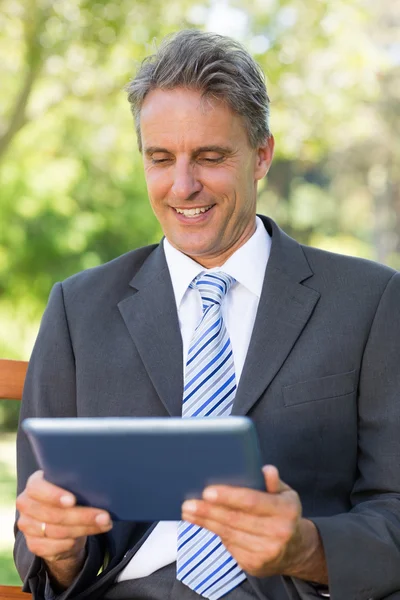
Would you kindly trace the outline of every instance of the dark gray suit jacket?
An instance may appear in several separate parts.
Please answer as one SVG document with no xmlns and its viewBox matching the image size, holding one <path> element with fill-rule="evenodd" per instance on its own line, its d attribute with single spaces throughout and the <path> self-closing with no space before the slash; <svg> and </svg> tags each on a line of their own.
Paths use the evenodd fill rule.
<svg viewBox="0 0 400 600">
<path fill-rule="evenodd" d="M 255 325 L 232 413 L 252 417 L 258 432 L 264 461 L 278 466 L 282 478 L 300 494 L 304 515 L 314 521 L 322 537 L 328 565 L 332 600 L 367 600 L 400 595 L 400 546 L 400 274 L 382 265 L 302 246 L 282 232 L 270 219 L 262 218 L 273 240 Z M 172 286 L 162 246 L 139 248 L 102 266 L 74 276 L 53 288 L 28 371 L 21 416 L 180 416 L 183 385 L 182 344 Z M 63 594 L 63 598 L 100 598 L 140 545 L 151 524 L 116 523 L 111 533 L 89 539 L 87 564 L 73 585 Z M 15 550 L 16 563 L 27 588 L 43 595 L 44 571 L 41 561 L 28 552 L 22 534 L 18 532 Z M 280 578 L 250 579 L 256 597 L 277 600 L 300 597 L 293 581 Z M 18 488 L 21 492 L 30 473 L 37 468 L 25 436 L 18 432 Z M 111 562 L 101 576 L 97 576 L 106 545 L 111 552 Z"/>
</svg>

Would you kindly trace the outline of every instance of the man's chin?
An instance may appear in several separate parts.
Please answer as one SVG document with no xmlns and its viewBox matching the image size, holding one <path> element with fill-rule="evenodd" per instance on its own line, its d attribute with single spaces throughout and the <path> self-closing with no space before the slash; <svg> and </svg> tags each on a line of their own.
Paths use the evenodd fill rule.
<svg viewBox="0 0 400 600">
<path fill-rule="evenodd" d="M 213 251 L 210 247 L 203 244 L 198 244 L 189 243 L 182 241 L 175 241 L 169 240 L 172 245 L 178 250 L 196 262 L 204 266 L 204 265 L 213 260 L 218 259 L 218 251 Z"/>
</svg>

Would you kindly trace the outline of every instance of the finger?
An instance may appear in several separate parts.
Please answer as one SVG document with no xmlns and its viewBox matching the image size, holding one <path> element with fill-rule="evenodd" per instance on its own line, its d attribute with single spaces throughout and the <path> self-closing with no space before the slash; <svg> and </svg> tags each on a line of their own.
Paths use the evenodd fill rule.
<svg viewBox="0 0 400 600">
<path fill-rule="evenodd" d="M 239 531 L 260 534 L 260 531 L 267 527 L 268 517 L 256 515 L 249 513 L 228 508 L 224 506 L 211 504 L 211 503 L 199 501 L 186 501 L 182 507 L 182 520 L 190 520 L 203 527 L 206 521 L 214 521 L 226 526 L 231 527 Z"/>
<path fill-rule="evenodd" d="M 25 490 L 30 497 L 38 501 L 57 506 L 70 507 L 76 505 L 76 500 L 75 496 L 66 490 L 55 485 L 45 480 L 44 477 L 43 471 L 35 471 L 29 478 Z"/>
<path fill-rule="evenodd" d="M 183 504 L 182 511 L 182 519 L 207 529 L 215 524 L 224 529 L 237 531 L 239 536 L 244 533 L 266 539 L 287 539 L 292 535 L 295 525 L 295 521 L 291 521 L 284 516 L 280 517 L 265 517 L 255 516 L 244 512 L 231 510 L 221 506 L 199 501 L 188 501 Z"/>
<path fill-rule="evenodd" d="M 106 532 L 112 528 L 112 524 L 111 522 L 106 526 L 97 525 L 75 526 L 71 526 L 67 527 L 62 525 L 55 525 L 38 521 L 37 520 L 25 515 L 21 515 L 17 522 L 18 529 L 23 532 L 25 536 L 38 537 L 45 537 L 51 539 L 74 539 Z"/>
<path fill-rule="evenodd" d="M 214 504 L 218 504 L 232 509 L 262 516 L 279 514 L 286 500 L 278 494 L 272 494 L 246 488 L 227 486 L 213 486 L 205 489 L 203 493 L 203 499 Z"/>
<path fill-rule="evenodd" d="M 259 556 L 261 555 L 268 560 L 275 558 L 293 534 L 293 528 L 289 527 L 283 522 L 273 524 L 273 532 L 269 529 L 265 529 L 263 536 L 260 532 L 256 534 L 231 527 L 229 524 L 220 522 L 208 517 L 196 517 L 195 524 L 208 530 L 220 537 L 223 543 L 230 552 L 234 555 L 239 549 Z M 184 513 L 183 516 L 188 522 L 193 522 L 188 514 Z"/>
<path fill-rule="evenodd" d="M 24 515 L 32 518 L 39 522 L 44 522 L 48 524 L 71 526 L 91 526 L 97 525 L 101 527 L 108 526 L 111 521 L 109 514 L 105 511 L 90 507 L 84 507 L 60 508 L 38 502 L 26 496 L 21 495 L 18 499 L 17 503 L 17 507 L 21 516 Z"/>
</svg>

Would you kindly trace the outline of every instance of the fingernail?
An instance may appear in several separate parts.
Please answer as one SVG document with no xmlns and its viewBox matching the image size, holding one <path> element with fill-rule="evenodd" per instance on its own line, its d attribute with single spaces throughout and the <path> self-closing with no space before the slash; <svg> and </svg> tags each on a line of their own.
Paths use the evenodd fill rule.
<svg viewBox="0 0 400 600">
<path fill-rule="evenodd" d="M 213 501 L 217 500 L 218 496 L 218 495 L 217 491 L 213 488 L 206 488 L 203 493 L 203 498 L 206 500 Z"/>
<path fill-rule="evenodd" d="M 107 526 L 111 524 L 111 522 L 109 517 L 110 516 L 105 513 L 100 513 L 102 514 L 98 514 L 95 519 L 97 523 L 98 524 L 102 526 Z"/>
<path fill-rule="evenodd" d="M 195 513 L 197 509 L 197 505 L 195 501 L 185 501 L 182 506 L 182 512 L 184 512 Z"/>
<path fill-rule="evenodd" d="M 67 507 L 71 507 L 75 504 L 75 500 L 74 496 L 68 495 L 64 495 L 60 498 L 60 502 L 62 506 Z"/>
<path fill-rule="evenodd" d="M 273 465 L 271 465 L 267 464 L 262 467 L 263 472 L 266 473 L 271 471 L 271 469 L 279 473 L 277 468 Z"/>
</svg>

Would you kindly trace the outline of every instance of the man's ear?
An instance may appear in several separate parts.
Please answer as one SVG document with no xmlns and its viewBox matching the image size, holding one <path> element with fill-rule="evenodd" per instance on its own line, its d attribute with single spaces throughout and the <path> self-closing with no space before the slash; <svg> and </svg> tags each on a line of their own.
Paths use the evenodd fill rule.
<svg viewBox="0 0 400 600">
<path fill-rule="evenodd" d="M 272 134 L 266 139 L 265 143 L 258 147 L 257 152 L 255 168 L 255 180 L 261 180 L 268 172 L 272 162 L 274 150 L 274 138 Z"/>
</svg>

